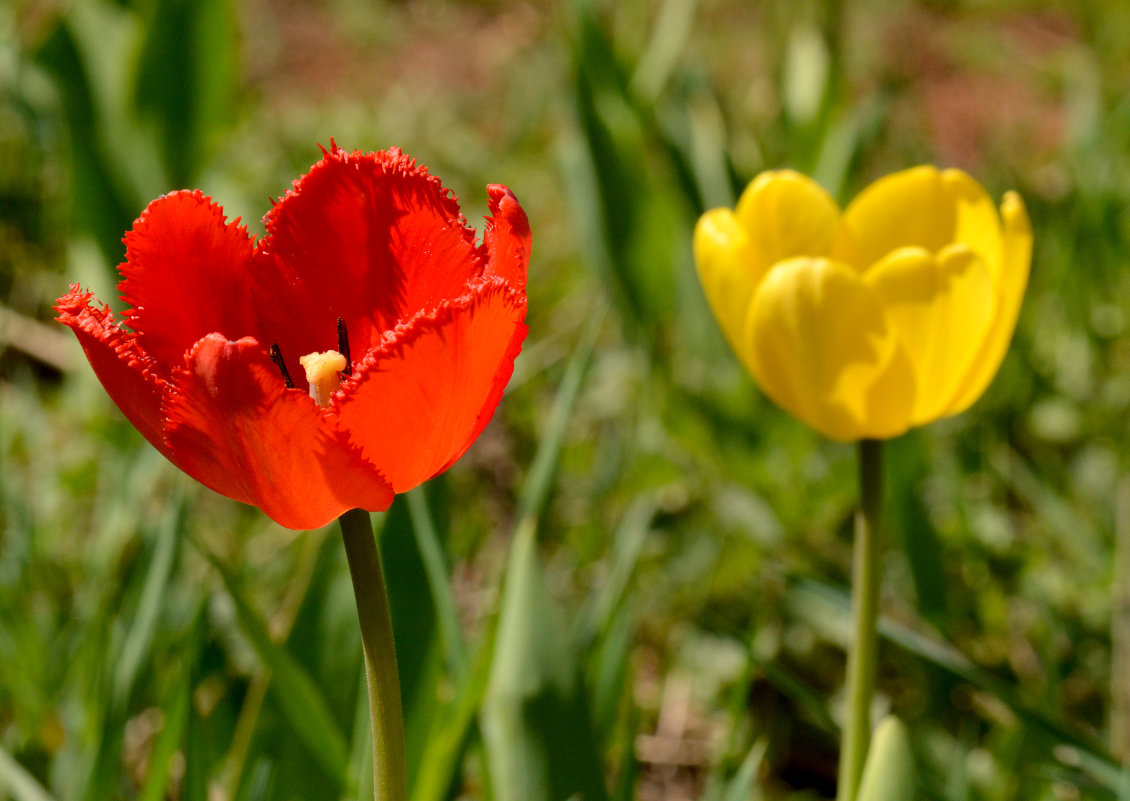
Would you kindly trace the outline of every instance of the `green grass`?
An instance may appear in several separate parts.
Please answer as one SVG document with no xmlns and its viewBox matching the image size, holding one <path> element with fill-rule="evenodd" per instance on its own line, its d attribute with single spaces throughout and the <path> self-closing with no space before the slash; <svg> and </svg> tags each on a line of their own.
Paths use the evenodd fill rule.
<svg viewBox="0 0 1130 801">
<path fill-rule="evenodd" d="M 482 799 L 808 799 L 832 796 L 842 696 L 851 520 L 856 497 L 854 449 L 824 441 L 763 398 L 724 345 L 695 279 L 689 237 L 699 212 L 732 201 L 757 170 L 787 165 L 810 172 L 842 200 L 879 175 L 922 161 L 965 167 L 996 197 L 1014 187 L 1026 198 L 1037 236 L 1032 281 L 1011 351 L 993 386 L 969 412 L 889 443 L 878 706 L 907 722 L 919 771 L 919 797 L 938 800 L 1128 799 L 1125 682 L 1111 665 L 1126 635 L 1114 637 L 1116 540 L 1128 535 L 1130 216 L 1129 15 L 1098 0 L 1063 7 L 1034 0 L 911 3 L 563 2 L 266 3 L 86 0 L 52 5 L 25 0 L 0 8 L 0 466 L 0 799 L 364 799 L 369 749 L 359 635 L 337 529 L 295 535 L 193 483 L 155 453 L 115 410 L 64 330 L 30 328 L 73 280 L 112 298 L 121 236 L 148 200 L 176 186 L 198 186 L 252 225 L 334 137 L 345 148 L 403 147 L 454 188 L 472 222 L 486 213 L 485 183 L 508 183 L 531 216 L 530 337 L 495 421 L 456 467 L 394 505 L 379 521 L 402 669 L 413 800 Z"/>
</svg>

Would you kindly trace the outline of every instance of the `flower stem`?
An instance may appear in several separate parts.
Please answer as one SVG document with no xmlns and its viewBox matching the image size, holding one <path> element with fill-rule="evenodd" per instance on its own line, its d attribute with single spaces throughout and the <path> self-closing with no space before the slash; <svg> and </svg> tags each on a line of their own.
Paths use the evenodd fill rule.
<svg viewBox="0 0 1130 801">
<path fill-rule="evenodd" d="M 844 728 L 838 780 L 837 801 L 855 801 L 858 791 L 869 747 L 871 728 L 871 710 L 876 675 L 877 625 L 880 580 L 877 543 L 882 491 L 882 442 L 877 440 L 861 440 L 859 450 L 860 488 L 860 507 L 856 515 L 852 576 L 852 639 L 849 645 L 847 672 L 847 718 Z"/>
<path fill-rule="evenodd" d="M 358 508 L 344 513 L 339 520 L 354 589 L 362 637 L 372 727 L 375 801 L 407 801 L 407 773 L 402 706 L 391 619 L 381 565 L 369 513 Z"/>
<path fill-rule="evenodd" d="M 1110 736 L 1112 754 L 1120 763 L 1130 782 L 1130 478 L 1123 478 L 1118 487 L 1116 501 L 1114 564 L 1111 635 L 1112 651 Z"/>
</svg>

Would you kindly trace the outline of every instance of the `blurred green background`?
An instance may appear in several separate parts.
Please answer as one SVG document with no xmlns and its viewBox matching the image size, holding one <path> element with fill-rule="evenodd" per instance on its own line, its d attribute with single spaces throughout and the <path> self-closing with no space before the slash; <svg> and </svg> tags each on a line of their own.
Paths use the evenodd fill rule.
<svg viewBox="0 0 1130 801">
<path fill-rule="evenodd" d="M 968 169 L 995 197 L 1015 188 L 1026 198 L 1037 236 L 1032 279 L 1011 352 L 990 391 L 968 412 L 888 444 L 883 640 L 876 716 L 892 710 L 909 725 L 923 799 L 1130 799 L 1130 476 L 1126 459 L 1130 408 L 1130 270 L 1130 5 L 1103 1 L 977 0 L 445 2 L 441 0 L 7 0 L 0 20 L 0 799 L 199 799 L 208 801 L 371 798 L 360 643 L 337 529 L 295 534 L 193 483 L 147 446 L 106 397 L 69 333 L 51 322 L 53 301 L 75 280 L 113 299 L 123 233 L 149 200 L 175 187 L 199 187 L 261 234 L 260 217 L 334 138 L 348 150 L 402 146 L 454 190 L 473 225 L 486 213 L 486 183 L 509 184 L 527 209 L 534 234 L 527 344 L 494 422 L 458 465 L 378 516 L 403 674 L 413 800 L 816 799 L 833 795 L 842 690 L 855 450 L 823 440 L 762 398 L 723 343 L 695 279 L 689 239 L 698 213 L 732 201 L 757 171 L 787 165 L 810 173 L 843 202 L 880 175 L 924 161 Z"/>
</svg>

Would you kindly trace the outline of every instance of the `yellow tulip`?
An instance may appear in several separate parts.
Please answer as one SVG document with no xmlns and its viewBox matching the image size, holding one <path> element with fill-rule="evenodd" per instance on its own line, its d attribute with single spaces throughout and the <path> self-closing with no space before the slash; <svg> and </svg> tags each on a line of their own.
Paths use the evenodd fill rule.
<svg viewBox="0 0 1130 801">
<path fill-rule="evenodd" d="M 1022 199 L 1012 191 L 1005 195 L 999 212 L 983 188 L 962 171 L 922 166 L 888 176 L 867 187 L 842 213 L 831 197 L 811 179 L 789 170 L 762 173 L 746 188 L 735 209 L 710 210 L 699 220 L 694 237 L 695 260 L 706 295 L 728 341 L 764 392 L 784 409 L 835 441 L 894 437 L 913 427 L 965 411 L 984 391 L 998 369 L 1013 334 L 1030 269 L 1032 234 Z"/>
</svg>

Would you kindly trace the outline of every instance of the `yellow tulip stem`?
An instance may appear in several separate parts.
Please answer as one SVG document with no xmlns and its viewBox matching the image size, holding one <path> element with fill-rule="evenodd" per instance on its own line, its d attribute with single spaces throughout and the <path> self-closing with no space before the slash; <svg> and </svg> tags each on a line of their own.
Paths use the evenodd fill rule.
<svg viewBox="0 0 1130 801">
<path fill-rule="evenodd" d="M 856 801 L 869 747 L 871 732 L 871 712 L 877 665 L 877 624 L 880 580 L 878 550 L 879 523 L 882 491 L 882 442 L 878 440 L 861 440 L 859 450 L 860 484 L 860 507 L 856 514 L 852 577 L 852 639 L 849 645 L 847 672 L 847 715 L 843 733 L 838 780 L 837 801 Z"/>
<path fill-rule="evenodd" d="M 339 520 L 354 590 L 361 631 L 372 727 L 375 801 L 407 801 L 407 770 L 402 705 L 391 619 L 381 565 L 369 513 L 358 508 L 344 513 Z"/>
</svg>

